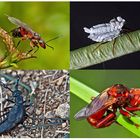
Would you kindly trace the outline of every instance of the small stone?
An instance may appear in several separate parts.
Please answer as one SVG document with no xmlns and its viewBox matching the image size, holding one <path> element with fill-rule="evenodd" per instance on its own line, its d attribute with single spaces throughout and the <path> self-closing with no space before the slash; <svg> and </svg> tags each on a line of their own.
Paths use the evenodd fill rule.
<svg viewBox="0 0 140 140">
<path fill-rule="evenodd" d="M 36 109 L 36 114 L 39 115 L 41 114 L 41 110 Z"/>
<path fill-rule="evenodd" d="M 45 115 L 46 118 L 53 118 L 54 117 L 54 113 L 52 111 L 48 111 Z"/>
<path fill-rule="evenodd" d="M 69 118 L 70 105 L 68 103 L 64 103 L 64 104 L 59 105 L 57 109 L 56 110 L 55 114 L 57 115 L 55 116 L 58 116 L 62 118 Z"/>
<path fill-rule="evenodd" d="M 62 123 L 62 128 L 66 127 L 67 124 L 66 123 Z"/>
</svg>

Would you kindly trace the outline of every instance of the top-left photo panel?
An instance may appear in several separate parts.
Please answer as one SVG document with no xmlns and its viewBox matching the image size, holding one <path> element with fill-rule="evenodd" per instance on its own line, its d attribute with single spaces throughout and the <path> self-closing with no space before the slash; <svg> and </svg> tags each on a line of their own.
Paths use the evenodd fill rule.
<svg viewBox="0 0 140 140">
<path fill-rule="evenodd" d="M 47 70 L 56 69 L 69 69 L 69 48 L 70 48 L 69 44 L 70 17 L 69 2 L 0 2 L 0 12 L 1 10 L 0 19 L 0 69 L 49 69 Z"/>
</svg>

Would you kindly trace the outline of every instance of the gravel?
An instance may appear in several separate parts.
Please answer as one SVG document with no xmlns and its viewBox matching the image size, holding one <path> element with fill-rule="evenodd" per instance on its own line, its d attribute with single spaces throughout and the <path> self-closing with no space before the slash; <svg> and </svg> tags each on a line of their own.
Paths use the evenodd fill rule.
<svg viewBox="0 0 140 140">
<path fill-rule="evenodd" d="M 20 78 L 20 82 L 26 85 L 26 89 L 23 85 L 19 85 L 19 89 L 22 91 L 22 95 L 24 99 L 28 105 L 30 104 L 30 101 L 32 101 L 32 105 L 26 107 L 26 112 L 28 115 L 27 119 L 22 123 L 25 125 L 19 124 L 13 129 L 8 132 L 8 133 L 0 135 L 0 137 L 5 138 L 5 137 L 26 138 L 60 138 L 69 137 L 69 126 L 70 126 L 69 122 L 70 104 L 69 106 L 70 101 L 69 88 L 69 75 L 68 71 L 64 70 L 39 70 L 35 71 L 35 70 L 31 71 L 27 70 L 4 70 L 0 72 L 0 78 L 4 79 L 6 83 L 10 89 L 13 89 L 14 81 L 15 78 L 17 78 L 17 74 Z M 13 99 L 9 90 L 4 88 L 0 85 L 0 111 L 3 111 L 6 107 L 15 105 L 14 104 L 14 103 L 9 102 L 4 99 Z M 6 118 L 7 116 L 3 117 L 0 117 L 0 122 Z M 11 78 L 13 79 L 9 80 L 5 77 L 5 75 Z M 31 90 L 30 93 L 28 88 L 32 89 Z"/>
</svg>

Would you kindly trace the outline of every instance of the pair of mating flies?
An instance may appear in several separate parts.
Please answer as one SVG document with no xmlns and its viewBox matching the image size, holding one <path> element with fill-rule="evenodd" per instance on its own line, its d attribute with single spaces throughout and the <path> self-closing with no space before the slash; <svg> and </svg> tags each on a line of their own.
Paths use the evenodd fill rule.
<svg viewBox="0 0 140 140">
<path fill-rule="evenodd" d="M 37 49 L 34 53 L 38 50 L 39 46 L 45 49 L 46 49 L 46 45 L 47 46 L 53 49 L 54 49 L 53 47 L 47 44 L 49 42 L 53 40 L 58 38 L 60 36 L 54 37 L 56 38 L 51 39 L 46 42 L 41 38 L 39 34 L 34 31 L 25 23 L 16 18 L 8 16 L 8 20 L 12 23 L 18 26 L 18 27 L 12 30 L 11 29 L 12 35 L 13 37 L 17 38 L 21 38 L 21 40 L 30 40 L 30 45 L 32 48 L 28 53 L 32 51 L 34 47 L 37 47 Z M 17 45 L 17 47 L 20 43 L 20 40 Z"/>
<path fill-rule="evenodd" d="M 111 87 L 104 90 L 103 92 L 93 99 L 91 103 L 82 109 L 75 115 L 75 119 L 80 120 L 86 118 L 89 123 L 96 128 L 102 128 L 106 127 L 110 125 L 114 122 L 116 122 L 117 115 L 116 117 L 117 110 L 124 116 L 128 118 L 129 121 L 133 123 L 136 127 L 139 127 L 140 125 L 132 122 L 130 119 L 131 116 L 135 116 L 137 114 L 133 113 L 136 111 L 140 111 L 140 88 L 133 88 L 129 89 L 125 86 L 121 84 L 116 84 Z"/>
</svg>

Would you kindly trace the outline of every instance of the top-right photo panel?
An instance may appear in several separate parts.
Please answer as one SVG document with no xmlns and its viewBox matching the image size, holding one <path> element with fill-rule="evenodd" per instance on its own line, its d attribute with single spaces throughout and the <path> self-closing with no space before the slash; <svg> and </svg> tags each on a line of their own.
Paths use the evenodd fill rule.
<svg viewBox="0 0 140 140">
<path fill-rule="evenodd" d="M 140 20 L 139 16 L 140 8 L 140 2 L 70 2 L 71 17 L 70 32 L 71 47 L 70 58 L 71 56 L 70 63 L 70 69 L 140 69 Z"/>
</svg>

